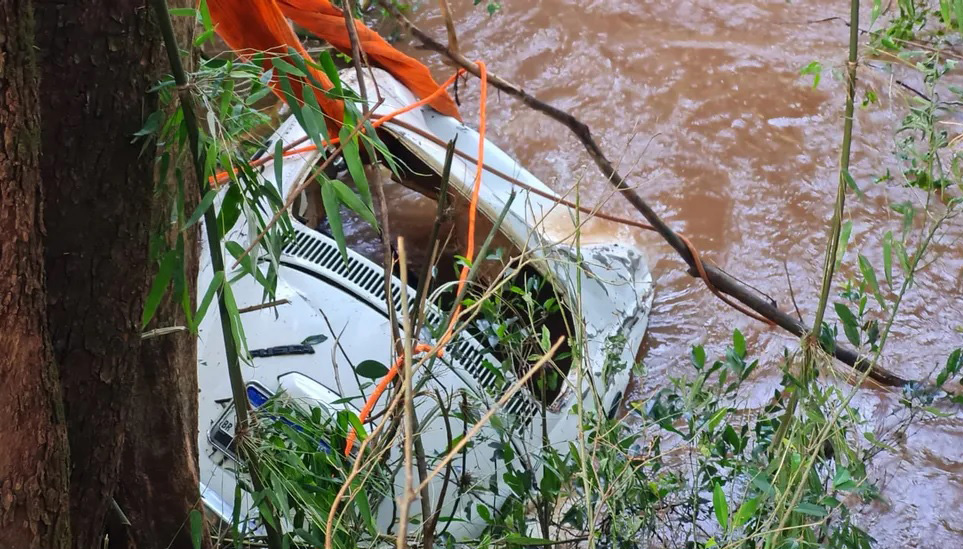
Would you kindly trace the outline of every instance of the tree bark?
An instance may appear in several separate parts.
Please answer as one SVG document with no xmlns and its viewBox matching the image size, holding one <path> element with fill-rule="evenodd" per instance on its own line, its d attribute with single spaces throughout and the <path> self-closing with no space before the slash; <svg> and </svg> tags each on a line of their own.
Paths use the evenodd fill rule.
<svg viewBox="0 0 963 549">
<path fill-rule="evenodd" d="M 0 547 L 64 549 L 69 545 L 67 442 L 58 375 L 52 359 L 46 325 L 42 210 L 43 198 L 39 168 L 39 114 L 38 81 L 33 51 L 34 24 L 30 2 L 26 0 L 0 0 L 0 181 L 0 350 L 0 519 Z"/>
<path fill-rule="evenodd" d="M 123 454 L 118 499 L 130 522 L 125 542 L 115 547 L 143 549 L 192 549 L 190 523 L 186 520 L 192 508 L 204 511 L 199 500 L 197 378 L 196 336 L 185 331 L 145 340 L 142 345 L 140 356 L 143 373 L 134 388 L 134 406 L 127 424 L 128 435 Z M 158 181 L 154 195 L 152 234 L 164 235 L 167 247 L 183 250 L 184 279 L 180 282 L 194 310 L 198 269 L 198 224 L 184 233 L 170 218 L 178 200 L 186 200 L 183 209 L 188 215 L 195 209 L 195 183 L 189 155 L 183 155 L 180 170 L 184 177 L 180 184 L 174 176 Z M 179 298 L 173 295 L 163 301 L 148 329 L 187 325 Z M 191 44 L 192 21 L 185 17 L 173 19 L 180 44 Z M 153 76 L 158 80 L 170 68 L 165 61 L 158 64 Z M 192 0 L 177 0 L 169 4 L 173 7 L 192 7 Z M 210 547 L 208 536 L 203 535 L 203 547 Z"/>
<path fill-rule="evenodd" d="M 153 154 L 142 152 L 140 143 L 132 143 L 132 136 L 156 107 L 156 98 L 146 95 L 160 44 L 143 2 L 136 0 L 112 0 L 100 3 L 37 1 L 37 42 L 40 50 L 42 127 L 41 172 L 47 199 L 44 210 L 46 228 L 47 312 L 54 355 L 61 374 L 71 456 L 70 487 L 71 529 L 74 547 L 85 549 L 101 546 L 104 521 L 116 488 L 125 434 L 125 422 L 130 420 L 133 390 L 143 369 L 141 363 L 140 317 L 152 269 L 147 258 L 152 201 Z"/>
</svg>

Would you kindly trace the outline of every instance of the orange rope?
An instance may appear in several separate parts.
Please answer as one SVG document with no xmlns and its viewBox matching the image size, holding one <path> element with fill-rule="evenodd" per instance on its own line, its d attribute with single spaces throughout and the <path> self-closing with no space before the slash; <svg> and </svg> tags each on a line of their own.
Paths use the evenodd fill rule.
<svg viewBox="0 0 963 549">
<path fill-rule="evenodd" d="M 468 212 L 468 232 L 465 256 L 469 264 L 473 261 L 475 249 L 475 229 L 484 163 L 484 148 L 487 119 L 486 107 L 487 97 L 487 70 L 484 62 L 477 61 L 480 73 L 479 141 L 475 177 Z M 366 421 L 375 405 L 389 385 L 397 376 L 403 362 L 403 356 L 398 358 L 367 400 L 359 415 L 359 419 L 362 424 Z M 378 119 L 372 126 L 376 127 L 397 116 L 425 104 L 442 91 L 465 71 L 461 68 L 456 74 L 431 95 L 420 101 Z M 461 303 L 456 305 L 445 333 L 438 341 L 438 356 L 442 355 L 444 347 L 451 338 L 456 321 L 461 309 Z M 470 269 L 468 265 L 464 265 L 460 274 L 456 294 L 460 293 L 465 286 Z M 346 456 L 350 455 L 356 438 L 355 430 L 351 429 L 348 435 L 344 452 Z M 415 346 L 414 351 L 419 353 L 432 351 L 433 346 L 420 343 Z"/>
<path fill-rule="evenodd" d="M 392 367 L 378 384 L 360 412 L 359 419 L 362 424 L 366 421 L 375 405 L 389 385 L 397 375 L 405 358 L 400 355 L 396 360 Z M 344 454 L 348 457 L 357 437 L 356 431 L 352 427 L 348 434 Z M 419 343 L 413 349 L 413 353 L 422 353 L 431 351 L 432 347 L 431 345 Z M 443 355 L 443 351 L 439 351 L 439 356 Z"/>
</svg>

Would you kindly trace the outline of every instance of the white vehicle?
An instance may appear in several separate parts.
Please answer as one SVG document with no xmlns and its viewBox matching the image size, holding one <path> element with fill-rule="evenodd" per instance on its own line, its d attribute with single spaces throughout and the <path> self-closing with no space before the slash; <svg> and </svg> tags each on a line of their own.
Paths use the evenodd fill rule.
<svg viewBox="0 0 963 549">
<path fill-rule="evenodd" d="M 503 248 L 502 263 L 523 254 L 529 261 L 527 269 L 549 282 L 564 305 L 565 324 L 576 329 L 585 345 L 583 356 L 568 365 L 567 377 L 546 405 L 543 425 L 539 395 L 529 385 L 521 387 L 498 413 L 514 432 L 515 459 L 537 460 L 546 427 L 550 444 L 564 446 L 576 438 L 577 417 L 569 412 L 578 399 L 576 391 L 579 368 L 585 406 L 595 406 L 590 387 L 599 397 L 605 414 L 618 408 L 629 380 L 630 368 L 604 372 L 610 338 L 620 338 L 616 353 L 624 364 L 632 365 L 642 341 L 653 296 L 652 280 L 642 251 L 618 242 L 575 242 L 576 213 L 553 200 L 555 193 L 493 144 L 486 142 L 479 205 L 480 243 L 515 193 L 495 240 Z M 371 359 L 387 366 L 394 362 L 383 267 L 350 248 L 346 264 L 332 238 L 294 219 L 294 238 L 285 245 L 280 261 L 276 298 L 288 303 L 241 314 L 243 329 L 253 357 L 242 369 L 252 406 L 257 407 L 272 395 L 283 392 L 310 407 L 359 410 L 365 399 L 345 399 L 371 393 L 370 380 L 359 379 L 352 366 Z M 235 497 L 234 414 L 217 309 L 212 307 L 201 324 L 199 350 L 200 460 L 201 494 L 207 506 L 226 521 L 231 519 Z M 416 177 L 415 191 L 438 194 L 445 154 L 444 144 L 457 137 L 448 193 L 457 221 L 472 191 L 479 136 L 474 130 L 425 106 L 404 114 L 381 127 L 386 145 Z M 478 318 L 474 330 L 464 330 L 448 345 L 444 360 L 436 360 L 424 389 L 451 397 L 463 391 L 484 407 L 494 404 L 513 380 L 513 372 L 494 372 L 503 358 L 485 335 L 484 319 Z M 450 440 L 433 399 L 418 399 L 415 413 L 422 419 L 421 434 L 430 469 L 446 452 Z M 475 442 L 458 463 L 458 473 L 482 486 L 501 475 L 491 445 Z M 285 159 L 281 181 L 275 181 L 271 165 L 262 171 L 265 178 L 279 185 L 283 196 L 303 182 L 320 160 L 320 153 L 312 152 Z M 462 518 L 447 525 L 456 539 L 477 538 L 486 523 L 468 511 L 471 498 L 448 498 L 442 515 Z M 412 93 L 385 72 L 375 71 L 383 102 L 377 112 L 388 112 L 415 102 Z M 263 302 L 263 288 L 249 276 L 231 285 L 239 309 Z M 398 502 L 384 496 L 376 508 L 377 525 L 383 532 L 398 521 Z M 269 152 L 277 139 L 289 144 L 306 135 L 292 116 L 272 135 Z M 449 310 L 438 305 L 436 292 L 430 297 L 426 325 L 440 326 Z M 229 238 L 242 244 L 253 239 L 246 223 L 241 222 Z M 392 305 L 401 317 L 401 280 L 391 279 Z M 210 265 L 202 263 L 198 288 L 206 288 L 213 276 Z M 419 533 L 418 502 L 411 506 L 410 536 Z M 441 474 L 427 486 L 433 501 L 439 496 Z M 478 441 L 497 436 L 489 425 L 479 433 Z M 374 416 L 390 402 L 390 390 L 376 406 Z M 504 490 L 492 496 L 498 506 L 509 493 Z M 433 344 L 427 328 L 416 339 Z M 554 326 L 551 340 L 566 332 Z M 346 72 L 342 78 L 350 85 L 354 72 Z M 460 435 L 464 421 L 452 419 Z M 245 496 L 243 514 L 251 502 Z M 398 472 L 397 486 L 405 476 Z"/>
</svg>

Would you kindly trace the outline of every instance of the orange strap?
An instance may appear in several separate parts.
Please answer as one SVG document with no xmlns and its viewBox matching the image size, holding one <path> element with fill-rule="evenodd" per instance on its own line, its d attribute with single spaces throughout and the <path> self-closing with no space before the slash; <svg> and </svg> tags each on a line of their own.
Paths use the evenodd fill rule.
<svg viewBox="0 0 963 549">
<path fill-rule="evenodd" d="M 396 359 L 391 368 L 378 384 L 360 412 L 359 419 L 362 424 L 366 421 L 375 405 L 389 385 L 397 375 L 405 358 L 401 356 Z M 352 427 L 347 436 L 344 454 L 349 455 L 356 439 L 357 434 Z M 423 344 L 419 343 L 414 347 L 413 352 L 418 353 L 428 352 L 432 349 L 431 345 Z M 440 357 L 443 352 L 439 352 Z"/>
<path fill-rule="evenodd" d="M 484 163 L 485 130 L 487 122 L 486 106 L 487 98 L 487 69 L 485 63 L 481 61 L 477 61 L 480 73 L 479 143 L 474 184 L 469 205 L 468 218 L 468 231 L 465 257 L 470 265 L 474 257 L 475 237 L 475 229 Z M 392 380 L 396 377 L 403 362 L 403 357 L 399 357 L 368 399 L 361 411 L 359 419 L 363 424 L 366 420 L 371 411 Z M 458 317 L 461 311 L 461 304 L 457 303 L 446 331 L 437 343 L 440 355 L 444 347 L 450 340 Z M 469 265 L 464 265 L 460 273 L 456 296 L 460 294 L 466 283 L 470 269 Z M 355 440 L 355 431 L 351 430 L 346 441 L 345 456 L 349 455 Z M 428 352 L 433 348 L 429 345 L 419 343 L 415 348 L 415 352 Z M 459 71 L 453 78 L 457 77 L 463 71 Z"/>
</svg>

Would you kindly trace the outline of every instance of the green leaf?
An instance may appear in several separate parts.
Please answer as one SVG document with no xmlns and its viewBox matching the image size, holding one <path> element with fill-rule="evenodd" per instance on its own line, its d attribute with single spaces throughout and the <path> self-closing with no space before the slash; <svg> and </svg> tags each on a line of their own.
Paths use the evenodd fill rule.
<svg viewBox="0 0 963 549">
<path fill-rule="evenodd" d="M 275 143 L 273 158 L 273 170 L 276 186 L 280 189 L 283 183 L 284 144 L 282 139 L 278 139 Z"/>
<path fill-rule="evenodd" d="M 201 0 L 199 4 L 199 9 L 202 23 L 205 30 L 211 30 L 214 28 L 207 3 L 207 0 Z"/>
<path fill-rule="evenodd" d="M 168 250 L 161 260 L 157 275 L 155 277 L 147 296 L 142 314 L 142 319 L 141 330 L 143 330 L 151 321 L 165 294 L 172 277 L 173 271 L 177 263 L 177 255 L 176 250 Z"/>
<path fill-rule="evenodd" d="M 841 303 L 835 303 L 834 307 L 843 325 L 844 333 L 851 344 L 858 347 L 861 339 L 859 331 L 858 322 L 855 316 L 845 304 Z"/>
<path fill-rule="evenodd" d="M 355 494 L 355 502 L 359 513 L 368 529 L 369 533 L 373 535 L 377 533 L 377 528 L 373 517 L 366 489 L 361 478 L 355 477 L 353 484 L 356 486 Z"/>
<path fill-rule="evenodd" d="M 694 346 L 691 351 L 691 355 L 690 358 L 693 365 L 698 371 L 705 365 L 706 357 L 706 352 L 703 346 Z"/>
<path fill-rule="evenodd" d="M 864 256 L 860 254 L 858 258 L 860 269 L 864 278 L 869 284 L 873 292 L 876 299 L 885 312 L 888 308 L 880 290 L 880 289 L 874 268 L 868 259 Z"/>
<path fill-rule="evenodd" d="M 198 509 L 192 509 L 189 514 L 190 532 L 193 549 L 200 549 L 203 532 L 203 517 L 201 513 Z"/>
<path fill-rule="evenodd" d="M 847 221 L 842 225 L 835 261 L 835 269 L 839 269 L 846 252 L 853 227 L 852 221 Z"/>
<path fill-rule="evenodd" d="M 339 136 L 341 140 L 343 156 L 353 181 L 358 190 L 362 200 L 372 211 L 373 205 L 369 187 L 360 156 L 360 149 L 357 141 L 357 137 L 350 139 L 351 129 L 347 124 L 341 127 Z"/>
<path fill-rule="evenodd" d="M 821 506 L 804 502 L 797 505 L 793 511 L 796 512 L 815 517 L 824 517 L 828 515 L 827 511 Z"/>
<path fill-rule="evenodd" d="M 340 201 L 338 200 L 336 188 L 330 181 L 321 184 L 321 189 L 322 201 L 328 221 L 331 232 L 341 254 L 343 260 L 347 265 L 348 259 L 345 237 L 343 227 L 340 211 Z"/>
<path fill-rule="evenodd" d="M 238 309 L 230 283 L 225 278 L 222 294 L 230 322 L 232 332 L 232 336 L 238 349 L 241 349 L 242 355 L 245 359 L 249 358 L 246 338 Z"/>
<path fill-rule="evenodd" d="M 133 134 L 134 137 L 139 137 L 153 135 L 157 132 L 160 127 L 163 120 L 163 113 L 160 111 L 154 111 L 147 118 L 142 128 Z"/>
<path fill-rule="evenodd" d="M 355 372 L 361 377 L 378 380 L 385 376 L 389 370 L 384 364 L 374 360 L 366 360 L 359 363 L 355 366 Z"/>
<path fill-rule="evenodd" d="M 744 358 L 746 355 L 746 342 L 744 337 L 742 333 L 736 328 L 733 332 L 733 348 L 736 353 L 740 358 Z"/>
<path fill-rule="evenodd" d="M 339 200 L 347 207 L 356 213 L 377 230 L 379 226 L 372 210 L 365 204 L 361 200 L 349 187 L 339 180 L 330 180 L 328 184 L 333 185 Z"/>
<path fill-rule="evenodd" d="M 841 172 L 846 183 L 853 191 L 857 196 L 861 198 L 865 198 L 864 194 L 858 186 L 852 176 L 847 169 Z"/>
<path fill-rule="evenodd" d="M 813 75 L 813 80 L 812 87 L 815 88 L 817 87 L 821 79 L 822 67 L 821 63 L 817 61 L 812 61 L 800 70 L 800 74 L 805 75 Z"/>
<path fill-rule="evenodd" d="M 865 439 L 875 446 L 886 450 L 895 454 L 900 452 L 893 447 L 884 443 L 877 438 L 874 432 L 868 431 L 863 433 Z"/>
<path fill-rule="evenodd" d="M 194 46 L 200 46 L 206 42 L 214 35 L 215 29 L 211 28 L 204 31 L 195 38 L 194 43 L 193 41 Z"/>
<path fill-rule="evenodd" d="M 730 411 L 729 408 L 722 408 L 715 413 L 710 419 L 707 424 L 708 432 L 713 432 L 720 422 L 727 416 Z"/>
<path fill-rule="evenodd" d="M 218 190 L 211 189 L 206 193 L 197 207 L 185 224 L 182 230 L 186 230 L 196 223 L 206 212 L 210 208 L 218 193 Z"/>
<path fill-rule="evenodd" d="M 202 299 L 193 318 L 190 322 L 190 329 L 192 333 L 196 333 L 199 326 L 206 314 L 209 307 L 212 302 L 225 278 L 224 272 L 220 271 L 215 274 Z"/>
<path fill-rule="evenodd" d="M 339 72 L 336 64 L 328 51 L 322 51 L 319 57 L 319 62 L 323 72 L 325 73 L 333 85 L 331 92 L 335 97 L 343 97 L 344 94 Z"/>
<path fill-rule="evenodd" d="M 319 104 L 315 93 L 308 89 L 304 95 L 305 108 L 303 112 L 305 120 L 308 125 L 306 129 L 311 137 L 315 145 L 320 149 L 326 146 L 328 140 L 327 125 L 324 117 L 324 113 Z"/>
<path fill-rule="evenodd" d="M 182 16 L 197 17 L 198 13 L 194 8 L 171 8 L 168 10 L 171 16 Z"/>
<path fill-rule="evenodd" d="M 292 74 L 304 78 L 308 75 L 303 71 L 280 57 L 275 56 L 271 58 L 272 65 L 280 74 Z"/>
<path fill-rule="evenodd" d="M 939 0 L 940 13 L 940 17 L 942 22 L 946 27 L 950 28 L 951 24 L 952 17 L 951 10 L 951 5 L 950 0 Z M 881 0 L 874 0 L 874 4 L 881 4 Z"/>
<path fill-rule="evenodd" d="M 837 472 L 833 480 L 833 487 L 838 490 L 840 489 L 845 490 L 850 489 L 856 485 L 852 480 L 851 472 L 845 468 L 840 468 Z"/>
<path fill-rule="evenodd" d="M 736 529 L 742 526 L 754 515 L 759 503 L 759 498 L 752 498 L 745 501 L 738 509 L 733 518 L 733 529 Z"/>
<path fill-rule="evenodd" d="M 317 334 L 306 337 L 301 343 L 303 345 L 316 345 L 322 343 L 328 339 L 327 335 L 321 334 Z"/>
<path fill-rule="evenodd" d="M 956 376 L 963 367 L 963 349 L 957 348 L 948 356 L 946 364 L 936 378 L 936 387 L 941 388 L 946 382 L 948 380 Z"/>
<path fill-rule="evenodd" d="M 288 105 L 291 110 L 293 115 L 301 127 L 315 143 L 316 145 L 321 146 L 320 142 L 315 140 L 320 138 L 320 129 L 315 125 L 309 126 L 308 122 L 305 116 L 302 108 L 301 101 L 295 94 L 288 76 L 283 74 L 278 77 L 278 84 L 280 88 L 282 97 Z M 312 124 L 316 124 L 316 119 L 312 119 Z"/>
<path fill-rule="evenodd" d="M 713 490 L 713 507 L 716 519 L 723 530 L 728 530 L 729 513 L 729 509 L 723 489 L 719 484 L 715 484 Z"/>
<path fill-rule="evenodd" d="M 892 231 L 887 231 L 884 236 L 883 241 L 883 251 L 884 273 L 885 278 L 890 289 L 892 289 L 893 285 L 892 262 L 892 254 L 893 236 Z"/>
<path fill-rule="evenodd" d="M 230 185 L 221 202 L 217 218 L 217 223 L 221 235 L 227 234 L 234 226 L 240 217 L 243 198 L 240 185 Z"/>
</svg>

